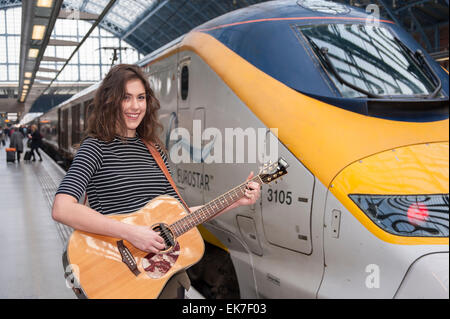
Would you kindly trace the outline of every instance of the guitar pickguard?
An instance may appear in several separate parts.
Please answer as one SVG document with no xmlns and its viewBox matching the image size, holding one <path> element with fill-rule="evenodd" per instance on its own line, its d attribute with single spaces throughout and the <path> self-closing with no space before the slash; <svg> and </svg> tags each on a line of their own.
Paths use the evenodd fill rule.
<svg viewBox="0 0 450 319">
<path fill-rule="evenodd" d="M 177 260 L 179 256 L 180 252 L 180 247 L 178 242 L 175 247 L 168 252 L 158 254 L 150 253 L 143 258 L 142 262 L 142 266 L 149 277 L 153 279 L 158 279 L 162 277 L 170 270 Z"/>
</svg>

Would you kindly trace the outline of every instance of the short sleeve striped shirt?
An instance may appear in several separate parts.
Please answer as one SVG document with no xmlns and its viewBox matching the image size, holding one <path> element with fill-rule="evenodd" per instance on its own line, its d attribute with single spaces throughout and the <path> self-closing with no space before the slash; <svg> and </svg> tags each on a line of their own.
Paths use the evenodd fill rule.
<svg viewBox="0 0 450 319">
<path fill-rule="evenodd" d="M 179 198 L 145 145 L 139 137 L 131 138 L 126 138 L 126 143 L 119 138 L 115 138 L 112 142 L 106 142 L 90 137 L 85 139 L 77 153 L 66 175 L 55 194 L 67 194 L 73 196 L 79 201 L 86 190 L 88 196 L 90 207 L 100 213 L 105 214 L 132 213 L 143 207 L 152 199 L 160 195 L 171 195 L 179 200 Z M 166 165 L 170 169 L 165 154 L 159 150 Z"/>
</svg>

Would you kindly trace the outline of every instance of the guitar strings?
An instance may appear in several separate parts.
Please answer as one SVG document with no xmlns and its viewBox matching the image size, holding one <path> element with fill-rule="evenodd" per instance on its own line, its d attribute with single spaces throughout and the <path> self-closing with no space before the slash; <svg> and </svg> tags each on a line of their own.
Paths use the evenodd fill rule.
<svg viewBox="0 0 450 319">
<path fill-rule="evenodd" d="M 167 246 L 172 243 L 171 239 L 170 241 L 171 236 L 172 238 L 170 229 L 168 229 L 162 226 L 160 226 L 160 234 L 163 239 L 164 239 L 166 247 Z"/>
<path fill-rule="evenodd" d="M 173 224 L 171 226 L 177 227 L 178 224 L 180 224 L 181 232 L 178 236 L 182 235 L 185 232 L 191 228 L 190 226 L 186 231 L 183 225 L 192 223 L 188 220 L 194 221 L 194 225 L 199 223 L 195 221 L 195 218 L 199 218 L 201 222 L 202 218 L 203 210 L 207 208 L 208 205 L 212 207 L 213 206 L 209 204 L 213 204 L 217 200 L 221 198 L 226 198 L 226 196 L 230 196 L 233 202 L 237 201 L 239 198 L 235 199 L 230 195 L 233 191 L 236 195 L 240 193 L 238 191 L 242 192 L 241 187 L 247 188 L 247 184 L 250 182 L 256 182 L 261 185 L 263 182 L 260 176 L 258 175 L 251 179 L 246 181 L 230 190 L 224 194 L 212 200 L 196 211 L 191 214 L 184 217 Z M 214 204 L 217 208 L 217 204 Z M 209 216 L 204 216 L 207 217 Z M 227 201 L 228 204 L 228 200 Z"/>
</svg>

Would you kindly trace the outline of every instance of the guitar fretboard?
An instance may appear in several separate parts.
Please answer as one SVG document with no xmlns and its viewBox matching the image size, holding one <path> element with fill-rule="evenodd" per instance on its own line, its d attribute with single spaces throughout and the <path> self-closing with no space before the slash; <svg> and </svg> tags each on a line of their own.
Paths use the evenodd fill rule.
<svg viewBox="0 0 450 319">
<path fill-rule="evenodd" d="M 217 198 L 209 202 L 202 207 L 181 219 L 169 226 L 174 232 L 174 235 L 177 237 L 183 234 L 193 228 L 201 224 L 207 220 L 231 205 L 237 201 L 241 198 L 245 196 L 245 192 L 246 186 L 249 181 L 243 183 Z M 263 183 L 259 175 L 250 180 L 256 182 L 261 185 Z"/>
</svg>

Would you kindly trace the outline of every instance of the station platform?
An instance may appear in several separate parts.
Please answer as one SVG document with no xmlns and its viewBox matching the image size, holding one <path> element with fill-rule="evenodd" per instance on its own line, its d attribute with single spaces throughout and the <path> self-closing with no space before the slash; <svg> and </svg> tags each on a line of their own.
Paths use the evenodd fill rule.
<svg viewBox="0 0 450 319">
<path fill-rule="evenodd" d="M 70 228 L 54 221 L 51 216 L 51 208 L 54 194 L 66 172 L 41 150 L 43 161 L 6 163 L 6 157 L 5 146 L 0 146 L 0 214 L 1 218 L 0 227 L 0 240 L 2 244 L 2 258 L 0 258 L 0 299 L 21 299 L 26 298 L 39 299 L 43 298 L 76 299 L 75 294 L 66 286 L 62 261 L 62 255 L 67 239 L 71 232 Z"/>
</svg>

